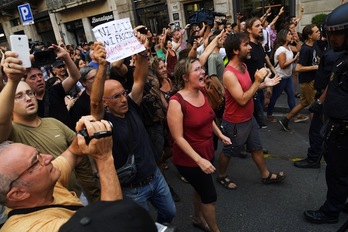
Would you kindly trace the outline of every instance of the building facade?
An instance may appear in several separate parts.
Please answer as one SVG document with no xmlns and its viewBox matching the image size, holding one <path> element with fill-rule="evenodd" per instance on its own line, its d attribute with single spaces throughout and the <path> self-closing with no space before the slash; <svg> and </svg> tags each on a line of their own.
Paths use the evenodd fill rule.
<svg viewBox="0 0 348 232">
<path fill-rule="evenodd" d="M 47 44 L 63 42 L 67 44 L 79 44 L 83 42 L 94 41 L 94 36 L 92 32 L 93 27 L 111 20 L 129 17 L 133 25 L 143 24 L 150 28 L 152 32 L 160 34 L 164 28 L 170 24 L 174 26 L 183 28 L 189 22 L 188 18 L 194 12 L 201 9 L 213 9 L 215 11 L 232 17 L 230 21 L 234 23 L 236 13 L 239 12 L 246 18 L 262 15 L 269 6 L 272 10 L 272 16 L 277 14 L 281 6 L 285 7 L 285 16 L 298 15 L 300 7 L 297 0 L 200 0 L 116 0 L 31 0 L 27 1 L 19 0 L 0 0 L 1 7 L 0 14 L 0 44 L 8 47 L 9 36 L 12 34 L 27 34 L 31 41 L 41 41 Z M 328 14 L 339 4 L 339 0 L 335 0 L 335 2 L 328 4 L 326 0 L 302 0 L 305 10 L 303 18 L 299 26 L 300 31 L 305 25 L 310 23 L 313 16 L 321 13 Z M 22 24 L 17 6 L 24 3 L 29 3 L 31 7 L 34 20 L 34 24 L 23 26 Z"/>
</svg>

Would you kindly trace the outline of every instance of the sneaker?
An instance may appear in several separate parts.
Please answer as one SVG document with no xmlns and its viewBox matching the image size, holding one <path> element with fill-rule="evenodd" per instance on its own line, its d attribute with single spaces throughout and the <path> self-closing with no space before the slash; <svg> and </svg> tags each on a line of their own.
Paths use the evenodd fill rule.
<svg viewBox="0 0 348 232">
<path fill-rule="evenodd" d="M 289 132 L 290 130 L 290 128 L 288 126 L 288 121 L 284 120 L 286 119 L 284 117 L 283 119 L 278 121 L 279 123 L 282 127 L 284 131 Z"/>
<path fill-rule="evenodd" d="M 267 126 L 268 125 L 263 124 L 259 125 L 259 128 L 262 129 L 267 129 L 269 127 Z"/>
<path fill-rule="evenodd" d="M 303 115 L 299 115 L 294 117 L 294 122 L 296 123 L 304 121 L 306 121 L 310 118 L 307 116 Z"/>
<path fill-rule="evenodd" d="M 277 122 L 277 120 L 274 116 L 270 115 L 267 115 L 267 120 L 273 123 L 276 122 Z"/>
</svg>

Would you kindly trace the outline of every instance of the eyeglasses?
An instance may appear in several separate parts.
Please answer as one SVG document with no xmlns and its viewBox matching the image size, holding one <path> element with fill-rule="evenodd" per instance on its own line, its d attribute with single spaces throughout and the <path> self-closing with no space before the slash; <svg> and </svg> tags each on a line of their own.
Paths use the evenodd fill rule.
<svg viewBox="0 0 348 232">
<path fill-rule="evenodd" d="M 115 100 L 121 98 L 122 96 L 125 97 L 127 96 L 127 90 L 123 90 L 123 91 L 112 96 L 108 97 L 104 97 L 102 98 L 109 99 L 114 99 Z"/>
<path fill-rule="evenodd" d="M 31 90 L 27 90 L 24 92 L 20 92 L 15 95 L 14 99 L 17 101 L 25 100 L 26 96 L 30 96 L 28 97 L 32 98 L 36 97 L 36 92 L 35 92 Z"/>
<path fill-rule="evenodd" d="M 37 151 L 35 155 L 36 160 L 31 166 L 21 173 L 18 177 L 11 181 L 9 187 L 9 192 L 12 188 L 13 183 L 23 176 L 26 172 L 32 173 L 35 168 L 39 163 L 41 167 L 42 166 L 45 166 L 45 163 L 43 158 L 39 151 Z"/>
</svg>

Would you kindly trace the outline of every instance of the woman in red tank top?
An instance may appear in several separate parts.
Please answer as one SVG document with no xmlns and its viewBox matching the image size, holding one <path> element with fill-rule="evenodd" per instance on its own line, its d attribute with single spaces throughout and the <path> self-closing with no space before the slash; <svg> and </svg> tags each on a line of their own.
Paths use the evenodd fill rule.
<svg viewBox="0 0 348 232">
<path fill-rule="evenodd" d="M 179 61 L 175 68 L 175 79 L 178 85 L 181 89 L 170 98 L 167 116 L 168 125 L 174 140 L 173 151 L 173 162 L 182 176 L 191 184 L 194 189 L 194 211 L 193 224 L 208 231 L 218 232 L 219 230 L 216 220 L 215 205 L 217 197 L 211 174 L 216 170 L 212 163 L 214 158 L 213 133 L 215 133 L 224 144 L 231 144 L 231 140 L 228 137 L 224 136 L 217 126 L 214 121 L 215 114 L 208 101 L 203 89 L 205 85 L 204 79 L 205 77 L 205 72 L 198 59 L 187 58 Z"/>
</svg>

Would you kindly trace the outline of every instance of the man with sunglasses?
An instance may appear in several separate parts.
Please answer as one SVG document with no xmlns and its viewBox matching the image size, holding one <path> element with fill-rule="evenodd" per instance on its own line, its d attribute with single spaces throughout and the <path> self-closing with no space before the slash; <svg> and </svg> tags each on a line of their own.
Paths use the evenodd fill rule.
<svg viewBox="0 0 348 232">
<path fill-rule="evenodd" d="M 149 136 L 146 130 L 140 114 L 140 105 L 143 98 L 143 91 L 145 82 L 149 71 L 148 66 L 148 57 L 142 53 L 136 55 L 136 66 L 134 72 L 134 83 L 129 96 L 121 83 L 115 80 L 106 80 L 106 71 L 107 67 L 105 58 L 106 53 L 102 43 L 98 42 L 95 45 L 95 50 L 101 52 L 95 53 L 95 57 L 98 62 L 99 66 L 93 85 L 93 90 L 91 96 L 91 114 L 98 119 L 103 118 L 111 122 L 116 129 L 113 132 L 113 153 L 115 161 L 115 166 L 117 170 L 125 164 L 129 155 L 134 154 L 137 171 L 135 179 L 128 183 L 121 183 L 123 196 L 134 201 L 143 207 L 148 210 L 148 201 L 152 204 L 158 213 L 157 222 L 162 223 L 166 222 L 170 223 L 174 217 L 176 212 L 175 204 L 171 196 L 169 188 L 156 164 L 155 157 L 155 152 Z M 148 43 L 145 35 L 141 35 L 139 31 L 136 35 L 144 44 Z M 104 113 L 104 106 L 107 110 Z"/>
<path fill-rule="evenodd" d="M 53 118 L 41 118 L 38 114 L 38 102 L 36 98 L 39 95 L 29 86 L 27 82 L 21 80 L 26 71 L 15 53 L 8 51 L 6 55 L 4 71 L 8 77 L 8 81 L 4 88 L 0 94 L 0 142 L 7 140 L 23 143 L 29 145 L 38 147 L 41 152 L 52 154 L 56 158 L 65 151 L 72 142 L 76 134 L 61 122 Z M 98 186 L 97 179 L 93 175 L 88 158 L 86 156 L 78 165 L 75 172 L 72 177 L 70 182 L 69 189 L 76 191 L 79 196 L 83 189 L 89 201 L 98 201 L 100 192 Z M 41 78 L 37 71 L 36 76 L 38 80 Z M 34 69 L 30 69 L 30 73 L 34 74 Z M 79 181 L 77 183 L 76 175 Z"/>
<path fill-rule="evenodd" d="M 76 140 L 56 159 L 51 155 L 46 153 L 41 153 L 37 148 L 19 143 L 14 143 L 7 141 L 0 144 L 0 176 L 1 180 L 0 187 L 0 204 L 5 205 L 9 213 L 7 221 L 2 227 L 0 231 L 12 232 L 23 231 L 57 231 L 83 204 L 74 192 L 70 192 L 67 188 L 68 179 L 75 166 L 81 161 L 83 154 L 91 156 L 94 159 L 99 170 L 101 189 L 101 200 L 106 201 L 112 201 L 122 199 L 122 195 L 115 168 L 113 164 L 112 147 L 112 141 L 110 135 L 104 138 L 92 139 L 87 146 L 84 137 L 78 135 Z M 111 125 L 105 121 L 94 121 L 93 116 L 85 116 L 77 123 L 76 130 L 79 131 L 86 127 L 89 135 L 97 135 L 112 130 Z"/>
</svg>

